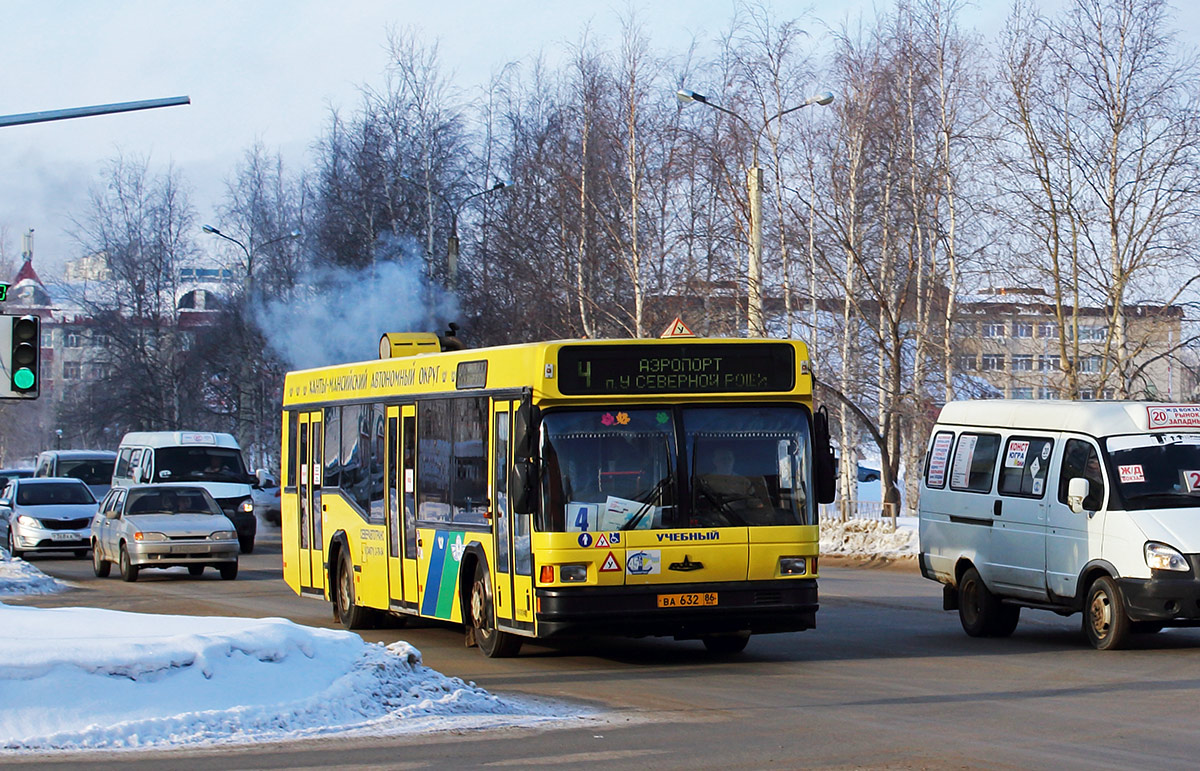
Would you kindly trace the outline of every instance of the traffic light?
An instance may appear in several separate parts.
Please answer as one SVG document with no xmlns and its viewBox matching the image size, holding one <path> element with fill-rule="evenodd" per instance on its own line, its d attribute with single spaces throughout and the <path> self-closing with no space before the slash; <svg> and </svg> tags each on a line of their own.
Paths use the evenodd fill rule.
<svg viewBox="0 0 1200 771">
<path fill-rule="evenodd" d="M 0 392 L 0 398 L 37 398 L 39 394 L 40 378 L 39 373 L 40 351 L 40 319 L 34 314 L 0 316 Z"/>
</svg>

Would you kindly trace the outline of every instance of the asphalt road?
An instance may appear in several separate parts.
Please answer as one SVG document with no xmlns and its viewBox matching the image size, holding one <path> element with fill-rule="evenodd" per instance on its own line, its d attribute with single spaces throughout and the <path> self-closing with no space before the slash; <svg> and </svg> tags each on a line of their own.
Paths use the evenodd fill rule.
<svg viewBox="0 0 1200 771">
<path fill-rule="evenodd" d="M 1172 630 L 1138 638 L 1130 651 L 1092 651 L 1079 632 L 1079 618 L 1027 610 L 1010 640 L 981 640 L 965 637 L 954 613 L 942 612 L 939 587 L 908 569 L 881 569 L 823 566 L 817 629 L 802 633 L 755 637 L 742 655 L 715 659 L 696 641 L 596 639 L 549 647 L 527 644 L 516 659 L 491 660 L 464 646 L 460 629 L 429 624 L 366 632 L 368 640 L 408 640 L 422 651 L 425 664 L 498 693 L 521 692 L 604 708 L 607 722 L 550 730 L 508 730 L 387 739 L 334 741 L 187 752 L 4 758 L 5 766 L 135 769 L 544 767 L 593 769 L 858 768 L 1195 768 L 1200 760 L 1200 630 Z M 286 617 L 310 625 L 333 626 L 327 604 L 294 596 L 279 577 L 279 543 L 268 532 L 253 555 L 243 556 L 238 580 L 225 583 L 211 570 L 202 579 L 148 572 L 135 584 L 92 577 L 89 561 L 34 559 L 41 570 L 79 584 L 78 591 L 18 601 L 39 606 L 85 605 L 146 612 Z"/>
</svg>

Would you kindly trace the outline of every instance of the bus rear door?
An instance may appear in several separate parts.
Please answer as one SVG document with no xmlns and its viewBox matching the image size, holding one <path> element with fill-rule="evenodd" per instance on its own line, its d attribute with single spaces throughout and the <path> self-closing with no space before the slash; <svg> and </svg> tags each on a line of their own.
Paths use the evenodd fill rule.
<svg viewBox="0 0 1200 771">
<path fill-rule="evenodd" d="M 293 541 L 298 550 L 293 556 L 298 568 L 300 590 L 310 592 L 324 589 L 321 536 L 321 492 L 320 494 L 323 432 L 321 411 L 300 413 L 298 423 L 298 435 L 293 468 L 297 485 L 297 501 L 298 515 L 295 519 L 297 530 Z"/>
</svg>

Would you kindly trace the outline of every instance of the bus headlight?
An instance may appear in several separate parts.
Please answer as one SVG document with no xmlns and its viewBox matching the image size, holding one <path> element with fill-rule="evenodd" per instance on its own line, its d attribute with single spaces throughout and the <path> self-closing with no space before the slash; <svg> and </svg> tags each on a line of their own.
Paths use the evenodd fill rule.
<svg viewBox="0 0 1200 771">
<path fill-rule="evenodd" d="M 165 541 L 169 539 L 165 534 L 156 532 L 143 532 L 139 531 L 134 533 L 134 540 L 139 542 L 144 541 Z"/>
<path fill-rule="evenodd" d="M 569 564 L 565 565 L 561 565 L 559 571 L 560 581 L 564 583 L 574 583 L 586 581 L 587 577 L 588 568 L 587 564 Z"/>
<path fill-rule="evenodd" d="M 786 557 L 779 557 L 779 571 L 780 575 L 801 575 L 807 573 L 808 562 L 806 557 Z"/>
<path fill-rule="evenodd" d="M 236 531 L 217 531 L 210 534 L 210 540 L 232 540 L 236 538 Z"/>
<path fill-rule="evenodd" d="M 1152 570 L 1163 570 L 1185 572 L 1191 570 L 1188 562 L 1179 551 L 1165 544 L 1157 542 L 1147 542 L 1144 548 L 1145 562 Z"/>
</svg>

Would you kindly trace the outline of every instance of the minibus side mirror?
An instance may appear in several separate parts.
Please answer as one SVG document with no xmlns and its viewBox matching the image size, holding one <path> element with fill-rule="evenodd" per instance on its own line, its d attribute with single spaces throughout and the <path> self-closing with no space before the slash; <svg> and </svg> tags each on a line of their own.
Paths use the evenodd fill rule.
<svg viewBox="0 0 1200 771">
<path fill-rule="evenodd" d="M 1069 506 L 1074 513 L 1079 513 L 1084 512 L 1083 501 L 1090 492 L 1090 484 L 1088 479 L 1076 477 L 1069 480 L 1068 485 L 1068 494 L 1067 498 Z"/>
</svg>

